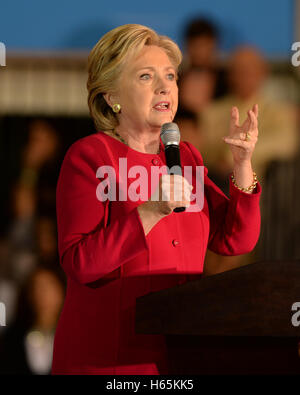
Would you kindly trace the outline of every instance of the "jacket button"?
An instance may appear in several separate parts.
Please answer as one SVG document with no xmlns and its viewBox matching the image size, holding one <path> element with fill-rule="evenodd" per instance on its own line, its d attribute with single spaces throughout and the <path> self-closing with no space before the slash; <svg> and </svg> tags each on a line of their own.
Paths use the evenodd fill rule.
<svg viewBox="0 0 300 395">
<path fill-rule="evenodd" d="M 173 246 L 175 247 L 179 245 L 181 243 L 177 240 L 175 238 L 172 242 Z"/>
<path fill-rule="evenodd" d="M 159 165 L 160 162 L 159 161 L 157 158 L 153 158 L 155 159 L 152 159 L 152 163 L 155 165 Z"/>
</svg>

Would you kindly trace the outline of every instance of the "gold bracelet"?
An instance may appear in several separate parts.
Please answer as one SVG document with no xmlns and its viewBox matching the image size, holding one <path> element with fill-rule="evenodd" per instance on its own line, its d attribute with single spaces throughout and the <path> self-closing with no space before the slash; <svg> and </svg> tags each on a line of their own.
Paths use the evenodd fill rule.
<svg viewBox="0 0 300 395">
<path fill-rule="evenodd" d="M 258 182 L 257 176 L 255 172 L 253 172 L 253 181 L 251 185 L 249 187 L 245 188 L 239 187 L 237 184 L 233 173 L 232 172 L 231 178 L 233 183 L 235 187 L 244 192 L 252 192 L 255 188 Z"/>
</svg>

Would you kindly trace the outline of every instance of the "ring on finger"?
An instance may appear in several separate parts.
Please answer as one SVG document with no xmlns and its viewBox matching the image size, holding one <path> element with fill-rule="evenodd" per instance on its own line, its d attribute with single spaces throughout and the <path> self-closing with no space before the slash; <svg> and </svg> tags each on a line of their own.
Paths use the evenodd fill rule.
<svg viewBox="0 0 300 395">
<path fill-rule="evenodd" d="M 246 133 L 245 141 L 247 141 L 251 140 L 251 137 L 249 132 Z"/>
</svg>

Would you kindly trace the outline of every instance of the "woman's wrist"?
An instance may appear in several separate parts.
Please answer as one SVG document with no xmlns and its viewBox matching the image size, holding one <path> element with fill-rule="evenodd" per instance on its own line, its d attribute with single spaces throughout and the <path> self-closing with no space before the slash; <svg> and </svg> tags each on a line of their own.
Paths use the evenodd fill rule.
<svg viewBox="0 0 300 395">
<path fill-rule="evenodd" d="M 254 184 L 256 180 L 256 175 L 253 171 L 252 167 L 251 162 L 247 162 L 242 164 L 237 164 L 234 166 L 232 179 L 235 185 L 236 186 L 240 189 L 247 193 L 252 193 L 253 188 L 251 188 Z M 250 188 L 250 190 L 246 189 Z"/>
</svg>

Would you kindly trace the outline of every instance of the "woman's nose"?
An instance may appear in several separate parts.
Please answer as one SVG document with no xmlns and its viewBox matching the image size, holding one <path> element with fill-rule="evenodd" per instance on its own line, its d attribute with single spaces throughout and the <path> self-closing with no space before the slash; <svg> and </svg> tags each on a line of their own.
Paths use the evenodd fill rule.
<svg viewBox="0 0 300 395">
<path fill-rule="evenodd" d="M 169 94 L 170 93 L 170 89 L 166 87 L 162 87 L 164 88 L 160 88 L 158 93 L 161 94 Z"/>
<path fill-rule="evenodd" d="M 170 87 L 167 81 L 165 81 L 161 79 L 160 78 L 157 82 L 155 93 L 160 94 L 169 94 L 170 92 Z"/>
</svg>

